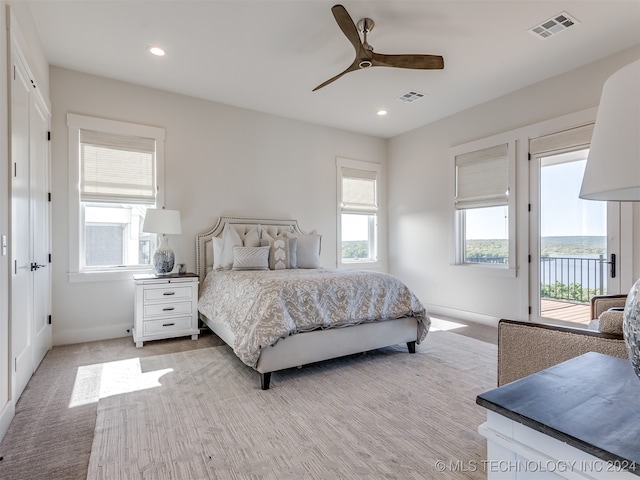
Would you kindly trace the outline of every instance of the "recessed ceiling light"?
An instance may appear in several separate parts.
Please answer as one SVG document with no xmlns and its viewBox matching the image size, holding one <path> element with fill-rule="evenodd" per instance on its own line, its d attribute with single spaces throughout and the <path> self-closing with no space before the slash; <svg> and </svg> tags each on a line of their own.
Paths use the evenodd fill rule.
<svg viewBox="0 0 640 480">
<path fill-rule="evenodd" d="M 149 50 L 153 55 L 159 56 L 163 56 L 165 55 L 165 51 L 162 48 L 158 47 L 150 47 Z"/>
<path fill-rule="evenodd" d="M 379 110 L 377 113 L 378 116 L 383 116 L 387 115 L 388 112 L 385 110 Z"/>
</svg>

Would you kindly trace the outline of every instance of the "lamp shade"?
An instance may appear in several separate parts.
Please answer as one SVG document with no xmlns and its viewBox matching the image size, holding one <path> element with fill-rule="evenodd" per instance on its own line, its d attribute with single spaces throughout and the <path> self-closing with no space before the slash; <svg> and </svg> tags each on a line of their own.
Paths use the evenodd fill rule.
<svg viewBox="0 0 640 480">
<path fill-rule="evenodd" d="M 605 82 L 598 111 L 579 198 L 594 200 L 619 201 L 640 201 L 640 60 L 632 63 L 616 72 Z"/>
<path fill-rule="evenodd" d="M 180 212 L 176 210 L 154 209 L 147 209 L 143 225 L 142 231 L 149 233 L 172 234 L 181 234 L 181 225 Z"/>
</svg>

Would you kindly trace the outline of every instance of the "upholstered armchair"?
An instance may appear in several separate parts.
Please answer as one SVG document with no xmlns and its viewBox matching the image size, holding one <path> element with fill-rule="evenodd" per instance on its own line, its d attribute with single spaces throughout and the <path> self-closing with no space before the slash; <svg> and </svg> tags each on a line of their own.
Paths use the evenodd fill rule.
<svg viewBox="0 0 640 480">
<path fill-rule="evenodd" d="M 626 348 L 621 330 L 622 312 L 610 310 L 624 307 L 626 295 L 604 295 L 591 298 L 591 315 L 592 321 L 588 328 L 581 328 L 504 319 L 499 321 L 498 330 L 498 387 L 588 352 L 593 351 L 622 358 L 628 358 Z"/>
</svg>

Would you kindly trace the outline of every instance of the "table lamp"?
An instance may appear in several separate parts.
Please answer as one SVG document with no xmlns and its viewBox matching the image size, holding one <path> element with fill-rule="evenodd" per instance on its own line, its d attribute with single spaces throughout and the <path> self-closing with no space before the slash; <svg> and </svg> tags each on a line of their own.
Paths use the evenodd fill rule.
<svg viewBox="0 0 640 480">
<path fill-rule="evenodd" d="M 640 59 L 617 71 L 604 84 L 579 198 L 595 200 L 640 202 Z M 628 354 L 636 374 L 640 379 L 640 279 L 638 279 L 629 292 L 625 306 L 623 325 L 623 331 Z"/>
<path fill-rule="evenodd" d="M 170 248 L 167 235 L 174 234 L 181 234 L 181 227 L 180 212 L 176 210 L 156 209 L 147 209 L 143 225 L 142 231 L 149 233 L 156 233 L 161 235 L 161 240 L 159 245 L 153 256 L 153 265 L 155 270 L 158 275 L 165 275 L 171 273 L 174 267 L 175 256 L 173 250 Z"/>
</svg>

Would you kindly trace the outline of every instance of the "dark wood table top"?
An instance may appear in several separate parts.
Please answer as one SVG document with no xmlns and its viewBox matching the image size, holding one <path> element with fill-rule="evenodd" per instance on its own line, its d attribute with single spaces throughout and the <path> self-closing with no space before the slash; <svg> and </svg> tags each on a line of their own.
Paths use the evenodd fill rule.
<svg viewBox="0 0 640 480">
<path fill-rule="evenodd" d="M 476 397 L 476 403 L 490 410 L 604 460 L 620 465 L 630 467 L 629 471 L 640 476 L 640 381 L 628 360 L 590 352 L 529 376 L 484 393 Z"/>
</svg>

